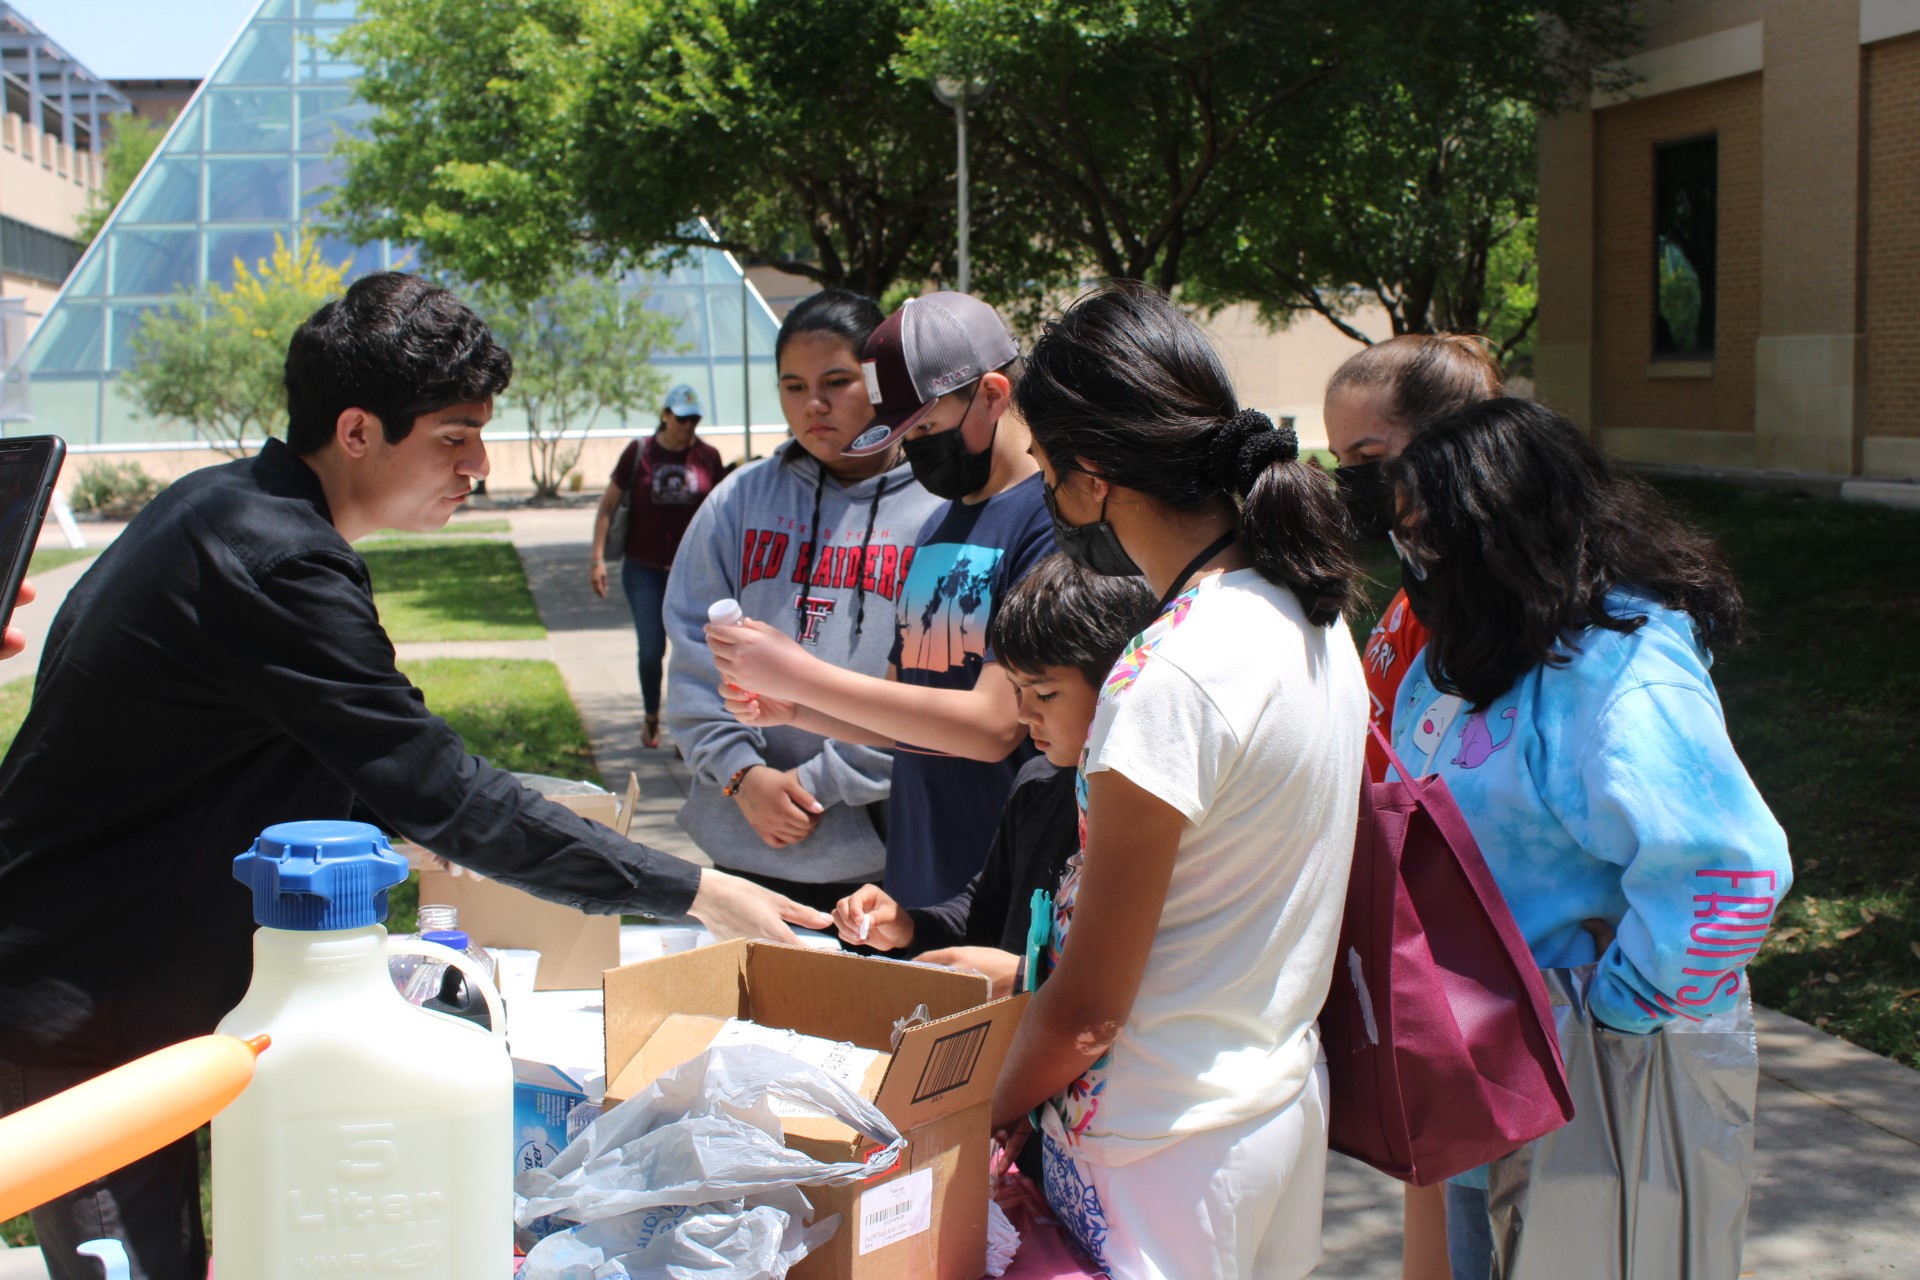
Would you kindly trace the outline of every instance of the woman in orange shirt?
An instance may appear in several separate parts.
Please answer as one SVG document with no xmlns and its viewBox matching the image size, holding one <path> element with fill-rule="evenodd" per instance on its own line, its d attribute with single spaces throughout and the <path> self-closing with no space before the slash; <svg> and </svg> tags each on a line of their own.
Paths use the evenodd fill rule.
<svg viewBox="0 0 1920 1280">
<path fill-rule="evenodd" d="M 1476 402 L 1503 394 L 1503 372 L 1480 337 L 1455 334 L 1406 334 L 1369 347 L 1344 362 L 1328 382 L 1323 413 L 1328 443 L 1339 464 L 1334 473 L 1351 522 L 1363 540 L 1384 541 L 1389 537 L 1394 510 L 1391 490 L 1381 480 L 1382 463 L 1400 453 L 1424 423 Z M 1402 677 L 1427 640 L 1428 632 L 1417 617 L 1420 583 L 1404 581 L 1396 593 L 1369 636 L 1363 654 L 1372 721 L 1391 731 L 1390 708 Z M 1378 781 L 1385 771 L 1385 759 L 1368 740 L 1368 775 Z"/>
<path fill-rule="evenodd" d="M 1482 338 L 1455 334 L 1408 334 L 1368 347 L 1343 363 L 1327 384 L 1323 415 L 1329 446 L 1340 464 L 1334 473 L 1350 520 L 1363 540 L 1385 541 L 1390 535 L 1394 512 L 1392 489 L 1381 478 L 1383 462 L 1398 455 L 1426 422 L 1503 392 L 1503 372 Z M 1391 708 L 1402 679 L 1430 635 L 1417 616 L 1421 583 L 1402 572 L 1403 582 L 1369 636 L 1362 654 L 1371 721 L 1391 734 Z M 1444 1187 L 1406 1188 L 1403 1280 L 1449 1280 Z M 1369 737 L 1366 748 L 1368 777 L 1382 779 L 1386 758 Z"/>
</svg>

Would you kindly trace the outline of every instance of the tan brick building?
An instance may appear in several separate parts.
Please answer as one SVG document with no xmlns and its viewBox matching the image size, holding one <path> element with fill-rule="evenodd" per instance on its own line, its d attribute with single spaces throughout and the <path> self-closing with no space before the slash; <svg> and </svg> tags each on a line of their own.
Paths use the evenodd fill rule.
<svg viewBox="0 0 1920 1280">
<path fill-rule="evenodd" d="M 1735 470 L 1800 472 L 1833 477 L 1920 479 L 1920 324 L 1910 312 L 1920 289 L 1920 0 L 1653 0 L 1643 50 L 1624 64 L 1632 84 L 1596 89 L 1584 108 L 1543 122 L 1540 137 L 1540 326 L 1536 361 L 1539 397 L 1593 429 L 1611 454 L 1635 461 Z"/>
</svg>

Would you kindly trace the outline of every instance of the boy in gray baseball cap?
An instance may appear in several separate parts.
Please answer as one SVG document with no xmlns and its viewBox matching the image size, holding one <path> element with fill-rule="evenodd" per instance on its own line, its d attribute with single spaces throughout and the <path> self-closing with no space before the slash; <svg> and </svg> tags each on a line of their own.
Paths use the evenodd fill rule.
<svg viewBox="0 0 1920 1280">
<path fill-rule="evenodd" d="M 909 301 L 872 333 L 862 357 L 875 422 L 846 448 L 852 456 L 881 452 L 901 440 L 914 475 L 933 494 L 948 499 L 922 529 L 905 574 L 889 677 L 881 680 L 821 663 L 774 628 L 708 628 L 708 639 L 723 678 L 748 693 L 729 697 L 729 708 L 748 724 L 789 723 L 844 741 L 896 746 L 887 834 L 886 892 L 905 906 L 927 906 L 951 898 L 980 870 L 1017 771 L 1031 754 L 1016 716 L 1017 695 L 986 642 L 997 604 L 1036 562 L 1055 549 L 1026 425 L 1009 408 L 1018 350 L 992 307 L 964 293 L 942 292 Z"/>
</svg>

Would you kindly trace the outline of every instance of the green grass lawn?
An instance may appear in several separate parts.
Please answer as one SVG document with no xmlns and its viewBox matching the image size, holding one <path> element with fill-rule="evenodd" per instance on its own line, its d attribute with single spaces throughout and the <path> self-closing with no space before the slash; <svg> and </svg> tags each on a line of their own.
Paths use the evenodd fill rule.
<svg viewBox="0 0 1920 1280">
<path fill-rule="evenodd" d="M 1713 672 L 1734 741 L 1749 771 L 1789 836 L 1797 878 L 1766 946 L 1751 967 L 1755 999 L 1889 1057 L 1920 1068 L 1920 859 L 1914 858 L 1914 832 L 1920 825 L 1920 676 L 1910 659 L 1912 640 L 1920 621 L 1920 514 L 1695 480 L 1664 482 L 1661 487 L 1723 541 L 1740 578 L 1753 634 L 1746 646 L 1721 654 Z"/>
<path fill-rule="evenodd" d="M 376 532 L 364 541 L 436 540 L 479 535 L 503 535 L 511 533 L 511 523 L 506 519 L 477 519 L 462 521 L 451 521 L 440 529 L 423 533 L 388 529 Z"/>
<path fill-rule="evenodd" d="M 382 622 L 394 642 L 539 639 L 546 636 L 514 547 L 505 542 L 444 540 L 409 537 L 367 542 L 359 548 L 371 573 Z"/>
<path fill-rule="evenodd" d="M 30 560 L 28 576 L 49 572 L 67 565 L 90 558 L 98 554 L 100 547 L 90 547 L 81 549 L 61 548 L 41 548 L 36 550 Z"/>
</svg>

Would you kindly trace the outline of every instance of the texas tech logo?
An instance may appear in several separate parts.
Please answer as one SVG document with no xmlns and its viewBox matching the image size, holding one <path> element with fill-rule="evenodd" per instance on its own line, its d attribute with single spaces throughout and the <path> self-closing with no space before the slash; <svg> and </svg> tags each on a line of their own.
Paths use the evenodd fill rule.
<svg viewBox="0 0 1920 1280">
<path fill-rule="evenodd" d="M 798 638 L 803 644 L 817 644 L 817 634 L 820 623 L 834 613 L 835 599 L 811 596 L 802 594 L 796 598 L 795 607 L 804 619 L 804 624 Z"/>
</svg>

